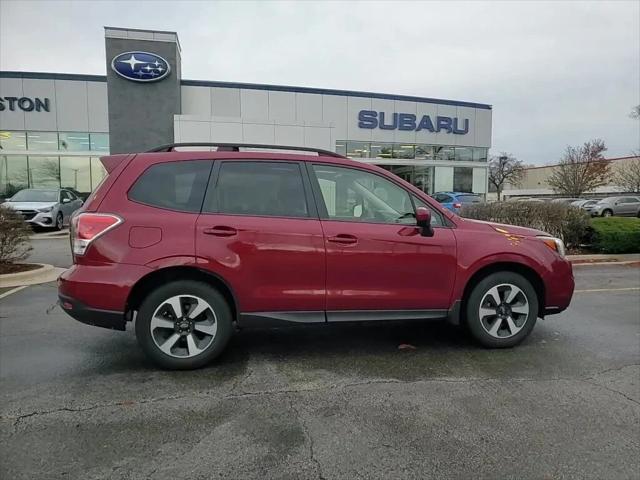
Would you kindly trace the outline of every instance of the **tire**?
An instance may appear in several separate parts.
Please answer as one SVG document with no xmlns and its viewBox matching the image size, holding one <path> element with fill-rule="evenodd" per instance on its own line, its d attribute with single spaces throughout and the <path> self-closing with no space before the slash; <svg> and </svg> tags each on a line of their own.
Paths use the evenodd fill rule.
<svg viewBox="0 0 640 480">
<path fill-rule="evenodd" d="M 151 292 L 142 302 L 136 318 L 135 331 L 138 342 L 147 357 L 160 367 L 173 370 L 187 370 L 199 368 L 209 363 L 221 354 L 231 337 L 233 330 L 231 310 L 223 296 L 216 290 L 207 284 L 199 281 L 185 280 L 172 282 L 159 287 Z M 182 310 L 179 321 L 175 321 L 174 306 Z M 189 311 L 196 313 L 193 319 L 186 318 Z"/>
<path fill-rule="evenodd" d="M 602 212 L 602 216 L 605 217 L 609 217 L 613 216 L 613 214 L 612 210 L 608 209 L 606 209 Z"/>
<path fill-rule="evenodd" d="M 488 348 L 508 348 L 519 344 L 530 334 L 535 325 L 538 314 L 538 299 L 534 288 L 526 278 L 516 273 L 505 271 L 491 274 L 480 281 L 473 289 L 467 299 L 465 308 L 467 329 L 480 344 Z M 502 304 L 493 305 L 496 292 Z M 512 292 L 516 295 L 510 299 Z"/>
<path fill-rule="evenodd" d="M 54 226 L 55 230 L 59 231 L 62 230 L 63 226 L 63 216 L 62 212 L 58 212 Z"/>
</svg>

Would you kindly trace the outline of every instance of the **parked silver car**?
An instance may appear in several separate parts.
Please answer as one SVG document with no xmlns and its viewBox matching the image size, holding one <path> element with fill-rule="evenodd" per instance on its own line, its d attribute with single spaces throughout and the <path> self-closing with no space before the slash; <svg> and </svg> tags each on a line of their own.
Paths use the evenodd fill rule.
<svg viewBox="0 0 640 480">
<path fill-rule="evenodd" d="M 583 199 L 581 200 L 577 200 L 571 203 L 571 206 L 577 207 L 582 209 L 589 213 L 591 213 L 591 212 L 593 208 L 598 202 L 598 200 L 592 200 L 594 199 L 587 200 Z"/>
<path fill-rule="evenodd" d="M 2 205 L 18 211 L 30 225 L 35 226 L 53 228 L 60 230 L 63 226 L 68 224 L 71 216 L 76 210 L 82 206 L 83 201 L 70 191 L 65 189 L 24 189 L 19 191 L 12 197 L 3 203 Z"/>
<path fill-rule="evenodd" d="M 616 196 L 614 197 L 607 197 L 597 202 L 593 207 L 590 212 L 592 216 L 602 216 L 606 217 L 613 216 L 636 216 L 640 217 L 640 196 Z"/>
</svg>

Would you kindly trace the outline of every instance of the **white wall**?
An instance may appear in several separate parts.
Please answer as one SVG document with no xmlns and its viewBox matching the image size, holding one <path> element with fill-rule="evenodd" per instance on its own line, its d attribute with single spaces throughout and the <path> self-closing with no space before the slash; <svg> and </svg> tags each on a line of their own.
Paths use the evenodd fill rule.
<svg viewBox="0 0 640 480">
<path fill-rule="evenodd" d="M 182 112 L 184 116 L 196 115 L 200 117 L 228 117 L 249 122 L 273 121 L 277 125 L 302 127 L 310 123 L 333 127 L 333 136 L 337 140 L 397 142 L 486 147 L 491 147 L 491 131 L 492 111 L 488 109 L 433 103 L 363 97 L 261 90 L 255 89 L 196 86 L 182 86 Z M 419 118 L 423 115 L 430 115 L 434 123 L 439 115 L 469 119 L 469 130 L 467 134 L 457 135 L 444 132 L 386 130 L 378 129 L 363 129 L 358 127 L 358 113 L 362 110 L 372 110 L 385 113 L 388 120 L 395 112 L 416 114 Z M 287 138 L 300 138 L 298 129 L 296 134 L 288 135 Z"/>
<path fill-rule="evenodd" d="M 210 117 L 186 115 L 175 115 L 174 120 L 174 134 L 176 142 L 231 142 L 265 144 L 273 144 L 312 147 L 334 151 L 335 147 L 335 135 L 331 126 L 309 122 L 301 125 L 281 123 L 271 120 L 257 121 L 226 117 Z"/>
<path fill-rule="evenodd" d="M 107 95 L 106 82 L 77 80 L 32 79 L 26 78 L 0 78 L 0 96 L 5 97 L 49 98 L 50 112 L 35 110 L 26 112 L 17 108 L 13 111 L 9 110 L 8 102 L 4 101 L 6 110 L 0 111 L 0 130 L 18 130 L 78 132 L 108 132 Z"/>
</svg>

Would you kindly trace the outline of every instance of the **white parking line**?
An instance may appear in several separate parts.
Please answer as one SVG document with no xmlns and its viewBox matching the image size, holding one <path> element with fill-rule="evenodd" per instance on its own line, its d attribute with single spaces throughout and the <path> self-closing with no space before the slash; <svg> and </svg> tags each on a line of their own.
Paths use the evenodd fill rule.
<svg viewBox="0 0 640 480">
<path fill-rule="evenodd" d="M 27 288 L 27 286 L 19 286 L 1 294 L 0 295 L 0 299 L 4 298 L 23 289 Z"/>
<path fill-rule="evenodd" d="M 574 290 L 574 293 L 591 293 L 604 292 L 627 291 L 636 291 L 640 290 L 640 287 L 623 287 L 619 288 L 614 288 L 596 289 L 592 289 Z"/>
</svg>

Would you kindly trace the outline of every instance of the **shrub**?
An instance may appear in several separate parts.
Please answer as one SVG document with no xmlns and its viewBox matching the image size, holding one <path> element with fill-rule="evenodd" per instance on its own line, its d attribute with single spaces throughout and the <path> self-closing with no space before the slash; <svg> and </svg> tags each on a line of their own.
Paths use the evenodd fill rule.
<svg viewBox="0 0 640 480">
<path fill-rule="evenodd" d="M 593 243 L 592 245 L 595 249 L 604 253 L 640 253 L 640 219 L 636 218 L 630 218 L 611 217 L 607 218 L 595 218 L 592 220 L 593 236 Z"/>
<path fill-rule="evenodd" d="M 579 208 L 557 203 L 531 202 L 498 202 L 482 204 L 473 204 L 463 207 L 461 214 L 465 217 L 475 219 L 533 228 L 538 229 L 560 238 L 568 245 L 576 246 L 581 244 L 588 230 L 590 218 L 588 214 Z"/>
<path fill-rule="evenodd" d="M 29 242 L 29 237 L 31 230 L 25 222 L 23 216 L 11 209 L 0 205 L 0 265 L 13 263 L 25 259 L 31 249 Z"/>
</svg>

